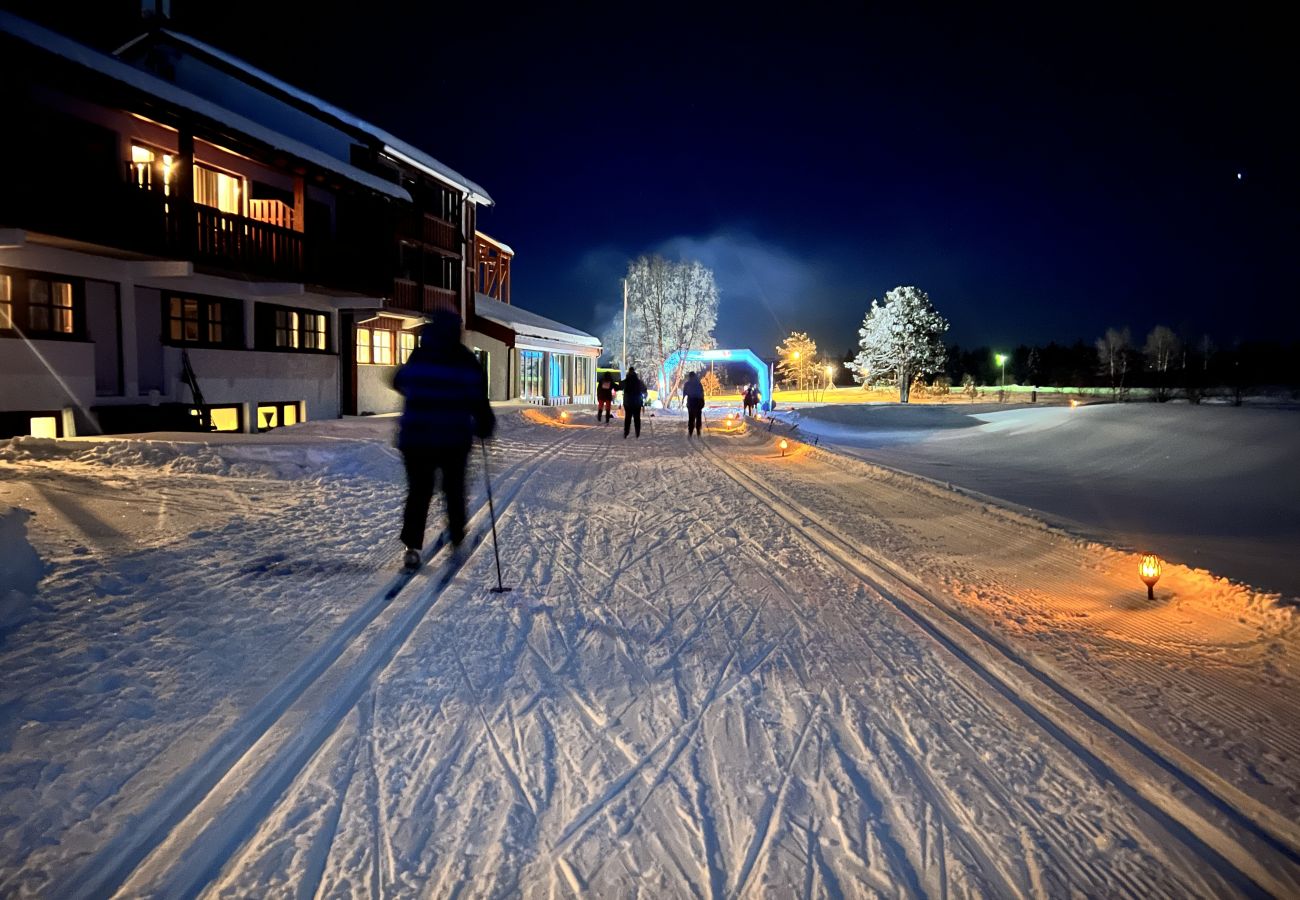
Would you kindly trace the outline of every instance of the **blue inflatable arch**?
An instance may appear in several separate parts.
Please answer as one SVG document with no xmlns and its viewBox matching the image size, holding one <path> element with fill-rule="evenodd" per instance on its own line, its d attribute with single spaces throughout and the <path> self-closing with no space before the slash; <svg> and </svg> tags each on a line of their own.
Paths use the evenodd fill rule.
<svg viewBox="0 0 1300 900">
<path fill-rule="evenodd" d="M 761 398 L 761 408 L 765 411 L 771 410 L 771 373 L 769 367 L 758 356 L 748 349 L 719 349 L 703 350 L 692 349 L 673 353 L 668 357 L 660 373 L 660 385 L 671 384 L 671 376 L 679 366 L 692 362 L 717 362 L 746 364 L 754 371 Z"/>
</svg>

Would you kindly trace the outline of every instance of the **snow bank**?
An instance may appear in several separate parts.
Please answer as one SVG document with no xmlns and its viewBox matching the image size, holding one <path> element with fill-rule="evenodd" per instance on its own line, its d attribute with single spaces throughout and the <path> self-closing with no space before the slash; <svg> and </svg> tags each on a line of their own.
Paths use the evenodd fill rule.
<svg viewBox="0 0 1300 900">
<path fill-rule="evenodd" d="M 9 508 L 0 510 L 0 629 L 5 629 L 21 623 L 27 616 L 39 582 L 46 572 L 46 565 L 27 539 L 26 522 L 30 515 L 27 510 Z"/>
</svg>

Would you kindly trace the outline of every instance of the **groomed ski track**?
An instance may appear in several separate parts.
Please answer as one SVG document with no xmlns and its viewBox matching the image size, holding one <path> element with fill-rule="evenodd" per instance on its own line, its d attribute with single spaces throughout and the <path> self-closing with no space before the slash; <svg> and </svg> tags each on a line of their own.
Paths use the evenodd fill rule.
<svg viewBox="0 0 1300 900">
<path fill-rule="evenodd" d="M 140 818 L 63 881 L 59 896 L 749 896 L 1022 897 L 1084 895 L 1151 897 L 1296 895 L 1295 834 L 1287 820 L 1045 665 L 1023 654 L 890 552 L 845 536 L 814 498 L 768 480 L 769 436 L 716 434 L 688 443 L 681 420 L 647 419 L 642 438 L 623 441 L 620 424 L 553 427 L 534 422 L 512 436 L 536 447 L 493 475 L 506 582 L 516 593 L 497 596 L 485 504 L 473 513 L 474 553 L 457 569 L 441 546 L 415 577 L 391 576 L 285 681 L 167 787 Z"/>
</svg>

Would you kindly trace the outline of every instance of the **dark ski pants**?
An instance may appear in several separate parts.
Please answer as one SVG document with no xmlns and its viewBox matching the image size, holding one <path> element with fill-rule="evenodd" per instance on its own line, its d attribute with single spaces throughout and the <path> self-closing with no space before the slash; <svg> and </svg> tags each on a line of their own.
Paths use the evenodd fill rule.
<svg viewBox="0 0 1300 900">
<path fill-rule="evenodd" d="M 612 401 L 603 399 L 598 401 L 598 411 L 597 416 L 599 422 L 603 411 L 605 421 L 607 422 L 611 420 Z"/>
<path fill-rule="evenodd" d="M 688 437 L 692 434 L 700 434 L 702 425 L 702 417 L 703 403 L 697 404 L 688 401 L 687 407 L 688 415 Z"/>
<path fill-rule="evenodd" d="M 639 438 L 641 427 L 641 413 L 642 407 L 639 406 L 633 407 L 624 406 L 624 437 L 627 437 L 631 428 L 635 423 L 635 434 Z"/>
<path fill-rule="evenodd" d="M 463 541 L 466 521 L 465 490 L 465 475 L 469 447 L 444 448 L 404 449 L 403 454 L 408 482 L 408 490 L 401 539 L 407 548 L 422 549 L 429 507 L 433 495 L 436 471 L 442 471 L 442 489 L 446 499 L 449 533 L 453 544 L 458 545 Z"/>
</svg>

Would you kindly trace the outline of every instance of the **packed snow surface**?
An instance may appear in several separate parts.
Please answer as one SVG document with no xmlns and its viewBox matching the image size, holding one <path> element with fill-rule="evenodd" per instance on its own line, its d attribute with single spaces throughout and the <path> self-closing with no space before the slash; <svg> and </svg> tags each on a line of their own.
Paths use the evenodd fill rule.
<svg viewBox="0 0 1300 900">
<path fill-rule="evenodd" d="M 1136 556 L 952 489 L 793 441 L 783 456 L 766 424 L 713 425 L 702 440 L 687 441 L 683 418 L 647 414 L 639 441 L 581 411 L 563 423 L 549 411 L 504 412 L 489 455 L 504 582 L 515 590 L 498 594 L 480 451 L 472 457 L 471 550 L 463 564 L 432 544 L 427 565 L 410 579 L 397 573 L 402 476 L 389 418 L 306 424 L 259 437 L 14 441 L 0 447 L 0 534 L 23 555 L 19 574 L 41 579 L 24 618 L 0 633 L 0 895 L 9 896 L 1109 896 L 1247 896 L 1300 891 L 1300 747 L 1296 615 L 1276 594 L 1171 563 L 1150 602 L 1135 576 Z"/>
</svg>

